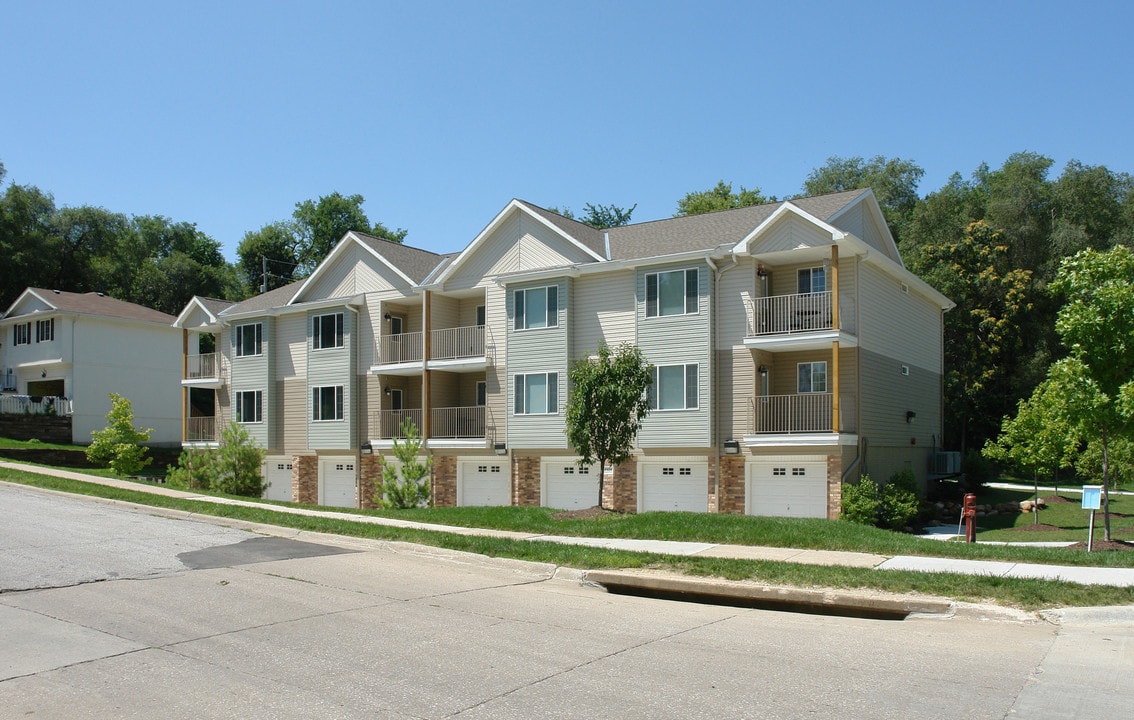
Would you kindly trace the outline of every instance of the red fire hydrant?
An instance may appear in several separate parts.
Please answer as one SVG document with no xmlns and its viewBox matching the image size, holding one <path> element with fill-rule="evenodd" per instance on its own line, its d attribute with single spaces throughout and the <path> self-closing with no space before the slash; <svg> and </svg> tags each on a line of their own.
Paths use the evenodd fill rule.
<svg viewBox="0 0 1134 720">
<path fill-rule="evenodd" d="M 966 532 L 966 542 L 971 543 L 975 543 L 975 536 L 976 498 L 975 494 L 969 493 L 964 496 L 963 503 L 963 510 L 962 514 L 965 520 Z"/>
</svg>

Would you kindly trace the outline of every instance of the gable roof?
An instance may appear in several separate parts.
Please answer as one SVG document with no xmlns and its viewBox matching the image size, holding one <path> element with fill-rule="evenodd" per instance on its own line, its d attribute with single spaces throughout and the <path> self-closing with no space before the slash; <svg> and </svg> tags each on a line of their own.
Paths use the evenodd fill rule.
<svg viewBox="0 0 1134 720">
<path fill-rule="evenodd" d="M 311 286 L 322 276 L 327 273 L 334 262 L 341 255 L 353 244 L 360 246 L 397 274 L 409 285 L 414 286 L 420 284 L 443 261 L 444 257 L 432 252 L 394 242 L 356 231 L 348 231 L 316 268 L 313 273 L 304 280 L 287 304 L 295 304 L 306 289 Z"/>
<path fill-rule="evenodd" d="M 576 220 L 571 219 L 523 200 L 516 201 L 555 226 L 565 234 L 571 237 L 600 257 L 606 258 L 604 231 L 592 227 Z"/>
<path fill-rule="evenodd" d="M 252 312 L 266 311 L 279 306 L 287 305 L 296 294 L 306 280 L 300 280 L 278 288 L 265 292 L 229 306 L 221 312 L 221 316 L 239 315 Z"/>
<path fill-rule="evenodd" d="M 215 324 L 218 320 L 218 316 L 225 310 L 235 304 L 236 302 L 201 296 L 193 296 L 176 318 L 174 325 L 178 327 L 183 327 L 186 321 L 195 307 L 199 308 L 208 316 L 210 325 Z"/>
<path fill-rule="evenodd" d="M 13 312 L 27 299 L 33 297 L 54 311 L 113 318 L 170 325 L 177 318 L 173 316 L 148 307 L 116 299 L 99 292 L 77 293 L 28 287 L 13 303 L 3 317 L 7 319 L 19 316 Z"/>
</svg>

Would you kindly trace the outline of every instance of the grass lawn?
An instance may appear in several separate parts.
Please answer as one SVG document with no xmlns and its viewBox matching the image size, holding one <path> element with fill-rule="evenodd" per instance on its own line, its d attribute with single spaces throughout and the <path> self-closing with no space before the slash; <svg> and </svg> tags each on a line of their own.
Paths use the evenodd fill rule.
<svg viewBox="0 0 1134 720">
<path fill-rule="evenodd" d="M 977 518 L 978 540 L 1006 542 L 1048 541 L 1062 541 L 1083 542 L 1087 540 L 1090 511 L 1082 509 L 1080 493 L 1062 492 L 1058 494 L 1040 490 L 1040 496 L 1048 505 L 1037 514 L 1032 513 L 1002 514 Z M 1134 497 L 1112 493 L 1110 497 L 1110 514 L 1112 539 L 1134 541 Z M 989 504 L 1008 502 L 1016 503 L 1034 498 L 1034 492 L 999 489 L 991 489 L 978 495 L 978 503 Z M 1095 539 L 1103 539 L 1103 511 L 1095 512 Z"/>
<path fill-rule="evenodd" d="M 62 444 L 42 442 L 38 440 L 19 440 L 0 437 L 0 449 L 37 449 L 46 450 L 50 449 L 61 450 L 83 450 L 82 446 L 77 446 L 69 444 Z"/>
</svg>

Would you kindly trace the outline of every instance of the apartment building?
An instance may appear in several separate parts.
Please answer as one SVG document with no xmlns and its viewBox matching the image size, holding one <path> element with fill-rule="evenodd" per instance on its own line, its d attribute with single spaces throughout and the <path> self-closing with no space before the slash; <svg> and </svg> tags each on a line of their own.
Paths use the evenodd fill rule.
<svg viewBox="0 0 1134 720">
<path fill-rule="evenodd" d="M 879 478 L 908 466 L 923 480 L 941 438 L 942 316 L 952 303 L 905 269 L 871 190 L 861 190 L 598 230 L 517 199 L 508 203 L 460 253 L 442 255 L 349 232 L 308 279 L 234 305 L 195 298 L 175 323 L 184 333 L 183 385 L 187 444 L 215 442 L 217 422 L 240 421 L 270 453 L 265 469 L 274 497 L 331 505 L 368 505 L 380 455 L 388 453 L 406 418 L 419 428 L 434 459 L 433 492 L 436 505 L 542 505 L 575 509 L 597 504 L 600 468 L 581 465 L 566 440 L 564 421 L 570 364 L 606 345 L 636 344 L 655 367 L 650 411 L 639 434 L 633 459 L 609 469 L 605 506 L 627 511 L 680 510 L 837 518 L 843 482 L 867 471 Z"/>
</svg>

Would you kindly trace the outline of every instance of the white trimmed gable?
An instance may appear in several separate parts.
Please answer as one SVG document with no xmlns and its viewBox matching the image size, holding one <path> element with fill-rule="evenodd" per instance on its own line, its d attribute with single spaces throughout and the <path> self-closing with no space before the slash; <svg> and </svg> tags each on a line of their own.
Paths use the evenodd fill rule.
<svg viewBox="0 0 1134 720">
<path fill-rule="evenodd" d="M 582 244 L 516 201 L 512 201 L 438 277 L 437 282 L 446 290 L 457 290 L 483 285 L 486 278 L 505 274 L 600 261 L 603 259 Z"/>
<path fill-rule="evenodd" d="M 382 290 L 395 289 L 408 292 L 415 286 L 414 282 L 394 265 L 370 247 L 352 232 L 348 232 L 324 259 L 287 304 L 289 305 Z"/>
<path fill-rule="evenodd" d="M 36 293 L 30 289 L 26 289 L 13 303 L 3 317 L 6 319 L 20 316 L 52 311 L 58 309 Z"/>
<path fill-rule="evenodd" d="M 218 318 L 205 307 L 195 296 L 189 302 L 179 315 L 173 326 L 184 329 L 204 329 L 213 328 L 220 325 Z"/>
<path fill-rule="evenodd" d="M 801 210 L 787 201 L 734 248 L 735 252 L 743 254 L 766 254 L 829 246 L 843 238 L 843 232 Z"/>
<path fill-rule="evenodd" d="M 855 236 L 872 248 L 879 251 L 892 261 L 904 266 L 895 242 L 879 206 L 872 192 L 867 192 L 858 201 L 851 204 L 829 219 L 832 225 Z"/>
</svg>

